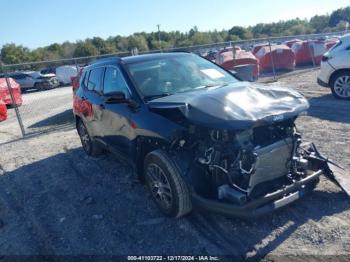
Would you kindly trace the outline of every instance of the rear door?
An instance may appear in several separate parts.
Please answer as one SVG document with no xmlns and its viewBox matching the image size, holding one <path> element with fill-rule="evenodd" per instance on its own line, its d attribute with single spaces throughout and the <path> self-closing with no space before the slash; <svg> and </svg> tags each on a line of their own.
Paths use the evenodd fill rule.
<svg viewBox="0 0 350 262">
<path fill-rule="evenodd" d="M 30 88 L 34 87 L 34 85 L 35 81 L 34 76 L 28 75 L 30 74 L 23 74 L 22 77 L 23 81 L 22 79 L 23 83 L 22 86 L 25 88 Z"/>
<path fill-rule="evenodd" d="M 101 124 L 104 107 L 103 102 L 103 91 L 102 93 L 103 88 L 102 83 L 103 79 L 103 75 L 105 68 L 103 67 L 99 67 L 91 69 L 83 87 L 84 91 L 80 98 L 82 102 L 88 105 L 91 109 L 89 116 L 84 118 L 85 123 L 90 135 L 98 138 L 102 137 L 100 124 Z"/>
</svg>

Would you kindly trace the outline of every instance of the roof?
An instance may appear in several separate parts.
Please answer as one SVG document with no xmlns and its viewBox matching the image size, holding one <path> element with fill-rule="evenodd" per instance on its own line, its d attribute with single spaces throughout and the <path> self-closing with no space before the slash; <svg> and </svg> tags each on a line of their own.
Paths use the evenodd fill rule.
<svg viewBox="0 0 350 262">
<path fill-rule="evenodd" d="M 140 55 L 135 56 L 119 57 L 116 56 L 107 58 L 100 59 L 87 66 L 86 69 L 95 67 L 99 66 L 108 65 L 119 64 L 117 63 L 123 62 L 127 64 L 138 63 L 138 62 L 149 61 L 151 60 L 164 58 L 175 57 L 182 55 L 193 55 L 185 52 L 174 52 L 172 53 L 156 53 Z"/>
<path fill-rule="evenodd" d="M 102 65 L 115 64 L 119 62 L 120 62 L 121 59 L 119 57 L 116 56 L 112 57 L 111 57 L 100 59 L 92 63 L 85 68 L 90 68 Z"/>
<path fill-rule="evenodd" d="M 128 64 L 136 63 L 144 61 L 148 61 L 156 59 L 166 58 L 177 57 L 181 55 L 191 55 L 193 54 L 182 52 L 175 52 L 171 53 L 156 53 L 133 56 L 130 56 L 121 58 L 122 61 Z"/>
</svg>

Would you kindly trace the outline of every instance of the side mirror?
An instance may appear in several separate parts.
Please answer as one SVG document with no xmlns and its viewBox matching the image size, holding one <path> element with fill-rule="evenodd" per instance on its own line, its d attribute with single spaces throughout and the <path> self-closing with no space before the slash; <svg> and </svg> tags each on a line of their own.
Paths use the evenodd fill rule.
<svg viewBox="0 0 350 262">
<path fill-rule="evenodd" d="M 114 92 L 105 95 L 105 103 L 108 104 L 114 104 L 123 103 L 127 102 L 126 96 L 124 92 Z"/>
</svg>

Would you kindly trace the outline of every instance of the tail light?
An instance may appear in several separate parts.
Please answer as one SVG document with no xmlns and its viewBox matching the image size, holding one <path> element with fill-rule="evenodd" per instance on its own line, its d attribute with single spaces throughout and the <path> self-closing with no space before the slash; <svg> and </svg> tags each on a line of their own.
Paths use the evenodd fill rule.
<svg viewBox="0 0 350 262">
<path fill-rule="evenodd" d="M 322 62 L 324 62 L 328 61 L 330 57 L 327 55 L 323 55 L 322 58 Z"/>
<path fill-rule="evenodd" d="M 73 76 L 75 77 L 71 77 L 71 81 L 73 93 L 75 94 L 77 90 L 79 87 L 79 76 Z"/>
</svg>

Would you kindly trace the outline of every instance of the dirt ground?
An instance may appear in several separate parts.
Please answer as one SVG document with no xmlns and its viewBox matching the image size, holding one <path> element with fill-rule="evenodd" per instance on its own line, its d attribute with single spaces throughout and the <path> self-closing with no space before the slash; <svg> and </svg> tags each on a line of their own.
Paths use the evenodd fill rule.
<svg viewBox="0 0 350 262">
<path fill-rule="evenodd" d="M 163 217 L 152 202 L 148 193 L 137 180 L 129 167 L 119 162 L 117 158 L 110 154 L 97 158 L 87 157 L 82 150 L 77 133 L 73 128 L 71 112 L 64 107 L 60 112 L 54 111 L 53 119 L 61 119 L 55 124 L 55 130 L 49 133 L 33 135 L 26 139 L 0 144 L 0 240 L 0 255 L 20 254 L 25 255 L 37 254 L 54 255 L 157 255 L 161 254 L 184 255 L 193 254 L 232 255 L 236 258 L 247 259 L 286 260 L 291 258 L 302 261 L 305 255 L 314 260 L 330 260 L 335 256 L 350 256 L 350 200 L 339 188 L 329 181 L 323 179 L 312 194 L 272 214 L 253 220 L 242 220 L 194 210 L 188 217 L 176 220 Z M 315 83 L 317 70 L 305 73 L 283 77 L 276 83 L 292 87 L 304 93 L 309 99 L 311 106 L 307 116 L 301 116 L 298 121 L 298 126 L 304 137 L 315 142 L 323 153 L 350 169 L 350 127 L 349 102 L 335 100 L 328 89 L 322 88 Z M 13 129 L 16 122 L 9 122 L 9 127 L 3 122 L 0 127 L 0 137 L 5 135 L 3 129 L 10 133 L 10 123 Z M 66 99 L 70 97 L 67 90 Z"/>
</svg>

